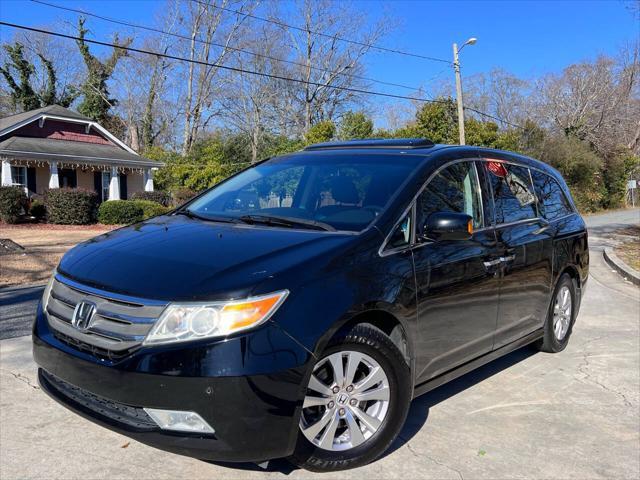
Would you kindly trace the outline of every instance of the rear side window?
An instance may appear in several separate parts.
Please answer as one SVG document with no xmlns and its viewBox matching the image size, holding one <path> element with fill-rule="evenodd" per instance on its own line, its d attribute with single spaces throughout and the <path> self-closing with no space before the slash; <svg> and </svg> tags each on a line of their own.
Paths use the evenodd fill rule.
<svg viewBox="0 0 640 480">
<path fill-rule="evenodd" d="M 551 176 L 539 171 L 531 170 L 535 191 L 538 201 L 538 207 L 540 215 L 551 221 L 557 218 L 573 213 L 572 207 L 562 189 L 556 180 Z"/>
<path fill-rule="evenodd" d="M 418 226 L 424 225 L 429 215 L 436 212 L 448 212 L 465 213 L 472 217 L 474 228 L 480 228 L 482 224 L 482 211 L 481 194 L 479 190 L 479 182 L 474 161 L 466 161 L 448 166 L 433 177 L 418 198 L 416 206 L 417 210 L 416 222 Z"/>
<path fill-rule="evenodd" d="M 538 217 L 535 198 L 528 168 L 495 161 L 486 161 L 487 175 L 494 201 L 495 207 L 496 223 L 500 224 L 514 222 Z"/>
</svg>

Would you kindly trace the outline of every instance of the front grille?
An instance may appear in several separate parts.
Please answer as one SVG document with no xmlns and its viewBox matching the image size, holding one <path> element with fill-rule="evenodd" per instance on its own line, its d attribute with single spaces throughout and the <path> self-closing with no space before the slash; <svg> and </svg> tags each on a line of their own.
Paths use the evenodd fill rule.
<svg viewBox="0 0 640 480">
<path fill-rule="evenodd" d="M 104 417 L 107 417 L 120 423 L 125 424 L 138 429 L 150 430 L 158 428 L 157 425 L 142 408 L 127 405 L 110 400 L 87 391 L 62 380 L 54 375 L 50 374 L 43 370 L 40 370 L 40 374 L 47 384 L 50 389 L 53 388 L 59 396 L 62 396 L 71 401 Z"/>
<path fill-rule="evenodd" d="M 46 303 L 46 315 L 49 325 L 57 339 L 74 348 L 102 359 L 114 361 L 122 358 L 138 348 L 167 304 L 161 302 L 127 297 L 80 285 L 58 274 L 53 280 Z M 72 325 L 74 309 L 81 302 L 88 302 L 95 305 L 95 313 L 88 328 L 84 331 Z"/>
</svg>

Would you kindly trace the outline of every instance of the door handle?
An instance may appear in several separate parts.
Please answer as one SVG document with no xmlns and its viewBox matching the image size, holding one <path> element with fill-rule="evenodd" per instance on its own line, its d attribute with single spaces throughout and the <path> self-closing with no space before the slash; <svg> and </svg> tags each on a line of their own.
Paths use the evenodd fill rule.
<svg viewBox="0 0 640 480">
<path fill-rule="evenodd" d="M 500 258 L 489 261 L 483 261 L 484 265 L 487 269 L 493 266 L 495 266 L 501 263 L 503 263 L 502 262 L 501 258 Z"/>
</svg>

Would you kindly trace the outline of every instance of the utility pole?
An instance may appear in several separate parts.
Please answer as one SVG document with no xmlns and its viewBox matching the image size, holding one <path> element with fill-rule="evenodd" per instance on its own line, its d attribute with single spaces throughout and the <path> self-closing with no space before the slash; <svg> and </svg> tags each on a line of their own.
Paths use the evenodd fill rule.
<svg viewBox="0 0 640 480">
<path fill-rule="evenodd" d="M 454 66 L 456 87 L 457 107 L 458 114 L 459 136 L 459 141 L 460 145 L 465 145 L 464 109 L 463 104 L 463 95 L 462 90 L 460 69 L 459 54 L 462 49 L 467 45 L 472 45 L 476 43 L 477 39 L 473 37 L 469 39 L 458 49 L 457 43 L 453 43 L 453 56 L 454 60 L 453 64 Z"/>
</svg>

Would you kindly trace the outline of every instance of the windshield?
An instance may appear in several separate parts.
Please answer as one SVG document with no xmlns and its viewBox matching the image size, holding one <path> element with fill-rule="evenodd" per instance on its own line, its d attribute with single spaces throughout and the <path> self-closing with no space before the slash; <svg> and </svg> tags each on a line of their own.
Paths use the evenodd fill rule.
<svg viewBox="0 0 640 480">
<path fill-rule="evenodd" d="M 201 217 L 237 219 L 279 227 L 285 224 L 276 220 L 290 220 L 289 225 L 295 228 L 316 225 L 324 225 L 333 230 L 360 231 L 369 225 L 383 210 L 391 197 L 415 167 L 415 161 L 390 155 L 339 155 L 320 157 L 304 155 L 277 158 L 260 164 L 243 172 L 214 188 L 188 206 L 188 211 Z"/>
</svg>

